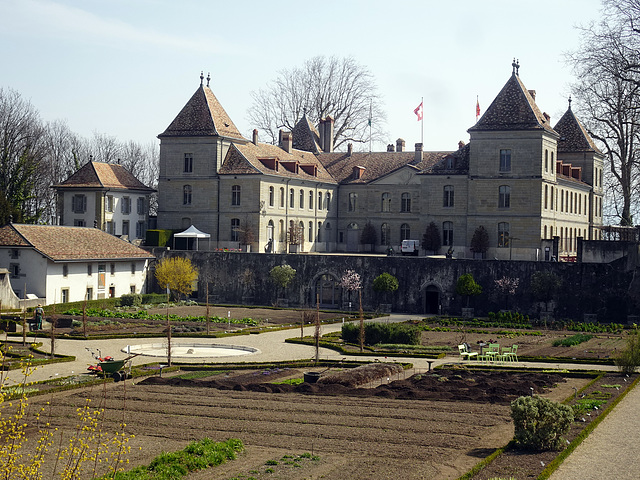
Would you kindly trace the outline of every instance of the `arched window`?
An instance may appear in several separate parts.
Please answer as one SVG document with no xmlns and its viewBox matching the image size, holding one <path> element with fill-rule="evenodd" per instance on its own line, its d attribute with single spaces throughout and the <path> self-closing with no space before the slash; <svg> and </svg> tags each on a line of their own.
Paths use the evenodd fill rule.
<svg viewBox="0 0 640 480">
<path fill-rule="evenodd" d="M 267 240 L 273 240 L 274 238 L 274 225 L 273 220 L 269 220 L 268 224 L 267 225 Z"/>
<path fill-rule="evenodd" d="M 509 208 L 510 206 L 510 187 L 505 185 L 499 187 L 499 202 L 498 207 L 501 208 Z"/>
<path fill-rule="evenodd" d="M 443 207 L 453 207 L 454 205 L 454 186 L 450 185 L 447 185 L 443 187 Z"/>
<path fill-rule="evenodd" d="M 274 205 L 274 188 L 275 187 L 271 186 L 269 188 L 269 206 L 273 207 Z"/>
<path fill-rule="evenodd" d="M 443 223 L 443 246 L 452 246 L 453 244 L 453 222 L 447 221 Z"/>
<path fill-rule="evenodd" d="M 499 222 L 498 225 L 498 247 L 509 247 L 509 223 L 505 222 Z"/>
<path fill-rule="evenodd" d="M 293 188 L 290 189 L 290 193 L 289 204 L 290 208 L 294 208 L 295 198 L 295 193 Z"/>
<path fill-rule="evenodd" d="M 328 211 L 330 210 L 331 202 L 331 193 L 327 192 L 325 197 L 326 199 L 326 210 Z"/>
<path fill-rule="evenodd" d="M 280 220 L 279 223 L 279 240 L 280 242 L 284 242 L 285 240 L 285 233 L 284 220 Z"/>
<path fill-rule="evenodd" d="M 410 227 L 408 224 L 405 223 L 401 225 L 400 230 L 400 241 L 410 239 L 411 232 Z"/>
<path fill-rule="evenodd" d="M 545 149 L 545 172 L 548 172 L 548 155 L 549 153 L 547 149 Z"/>
<path fill-rule="evenodd" d="M 239 240 L 240 220 L 236 218 L 232 218 L 234 219 L 231 219 L 231 229 L 230 240 L 234 242 L 240 241 Z"/>
<path fill-rule="evenodd" d="M 544 232 L 543 239 L 547 239 L 547 225 L 545 225 L 544 228 Z"/>
<path fill-rule="evenodd" d="M 390 228 L 388 224 L 384 223 L 381 226 L 380 244 L 383 245 L 390 245 Z"/>
<path fill-rule="evenodd" d="M 192 203 L 192 189 L 191 185 L 185 185 L 183 188 L 183 204 L 186 205 L 191 205 Z"/>
<path fill-rule="evenodd" d="M 234 185 L 233 184 L 231 192 L 232 190 L 231 204 L 234 206 L 239 206 L 241 203 L 241 187 L 238 185 Z"/>
<path fill-rule="evenodd" d="M 308 237 L 310 242 L 314 241 L 313 240 L 313 222 L 311 221 L 309 221 L 308 226 Z"/>
<path fill-rule="evenodd" d="M 544 209 L 547 209 L 548 207 L 548 185 L 545 185 L 544 194 Z"/>
<path fill-rule="evenodd" d="M 319 242 L 323 241 L 322 240 L 322 222 L 318 222 L 318 227 L 316 239 Z"/>
<path fill-rule="evenodd" d="M 300 209 L 304 208 L 304 190 L 302 189 L 300 189 L 299 194 L 299 207 Z"/>
<path fill-rule="evenodd" d="M 280 202 L 279 206 L 282 208 L 284 208 L 285 204 L 285 191 L 284 187 L 280 187 Z"/>
<path fill-rule="evenodd" d="M 391 198 L 390 193 L 386 192 L 382 194 L 381 202 L 382 200 L 381 211 L 384 212 L 390 212 L 391 208 Z"/>
<path fill-rule="evenodd" d="M 314 198 L 313 192 L 311 189 L 309 192 L 309 209 L 313 209 L 313 196 Z"/>
<path fill-rule="evenodd" d="M 411 212 L 411 194 L 407 192 L 401 194 L 401 212 Z"/>
<path fill-rule="evenodd" d="M 304 225 L 303 221 L 300 221 L 298 226 L 299 232 L 299 241 L 301 245 L 304 244 Z"/>
<path fill-rule="evenodd" d="M 321 210 L 323 206 L 323 196 L 322 192 L 318 192 L 318 201 L 317 206 L 318 210 Z"/>
</svg>

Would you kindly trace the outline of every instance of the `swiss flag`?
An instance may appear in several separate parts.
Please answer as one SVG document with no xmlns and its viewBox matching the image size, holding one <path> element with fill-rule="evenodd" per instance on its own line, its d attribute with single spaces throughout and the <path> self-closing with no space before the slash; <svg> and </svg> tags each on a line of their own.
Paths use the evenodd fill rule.
<svg viewBox="0 0 640 480">
<path fill-rule="evenodd" d="M 477 98 L 476 111 L 476 120 L 477 122 L 479 115 L 480 117 L 480 108 L 479 101 Z"/>
<path fill-rule="evenodd" d="M 423 102 L 421 102 L 419 106 L 415 108 L 414 112 L 417 116 L 418 117 L 417 120 L 420 121 L 423 119 Z"/>
</svg>

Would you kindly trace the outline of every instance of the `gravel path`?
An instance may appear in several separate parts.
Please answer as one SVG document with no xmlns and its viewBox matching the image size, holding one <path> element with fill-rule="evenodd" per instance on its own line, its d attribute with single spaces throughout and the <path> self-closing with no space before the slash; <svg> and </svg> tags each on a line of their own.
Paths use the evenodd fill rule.
<svg viewBox="0 0 640 480">
<path fill-rule="evenodd" d="M 597 427 L 585 440 L 562 464 L 550 478 L 552 480 L 601 480 L 605 479 L 628 480 L 636 480 L 640 474 L 640 457 L 637 450 L 640 439 L 640 417 L 637 412 L 640 405 L 640 388 L 634 388 Z"/>
</svg>

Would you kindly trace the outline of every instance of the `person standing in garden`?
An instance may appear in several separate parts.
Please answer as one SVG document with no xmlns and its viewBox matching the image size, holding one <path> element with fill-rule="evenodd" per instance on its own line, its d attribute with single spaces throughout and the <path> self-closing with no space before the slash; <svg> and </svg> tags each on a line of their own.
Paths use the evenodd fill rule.
<svg viewBox="0 0 640 480">
<path fill-rule="evenodd" d="M 34 327 L 37 331 L 42 329 L 42 323 L 44 312 L 42 307 L 41 304 L 38 304 L 34 312 Z"/>
</svg>

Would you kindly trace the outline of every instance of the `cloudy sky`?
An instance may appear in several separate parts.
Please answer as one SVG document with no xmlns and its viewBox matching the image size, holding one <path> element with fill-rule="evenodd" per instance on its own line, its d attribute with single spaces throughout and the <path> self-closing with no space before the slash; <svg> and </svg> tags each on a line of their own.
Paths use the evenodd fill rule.
<svg viewBox="0 0 640 480">
<path fill-rule="evenodd" d="M 556 122 L 566 109 L 572 73 L 563 55 L 579 45 L 579 26 L 599 19 L 601 5 L 599 0 L 539 0 L 533 3 L 519 0 L 459 0 L 446 2 L 427 0 L 388 1 L 370 0 L 271 1 L 164 0 L 0 0 L 2 56 L 0 60 L 0 86 L 17 90 L 39 110 L 44 120 L 64 119 L 72 130 L 86 137 L 95 132 L 142 143 L 157 142 L 156 136 L 166 128 L 199 85 L 200 70 L 211 74 L 211 88 L 242 133 L 249 137 L 253 126 L 246 120 L 251 101 L 250 93 L 264 87 L 280 70 L 292 68 L 317 55 L 352 56 L 374 74 L 387 116 L 388 144 L 404 137 L 410 150 L 420 139 L 420 125 L 413 112 L 424 96 L 424 150 L 454 150 L 459 140 L 468 141 L 467 129 L 474 124 L 477 97 L 483 112 L 510 77 L 513 57 L 520 61 L 520 76 L 526 87 L 537 91 L 537 105 Z"/>
</svg>

